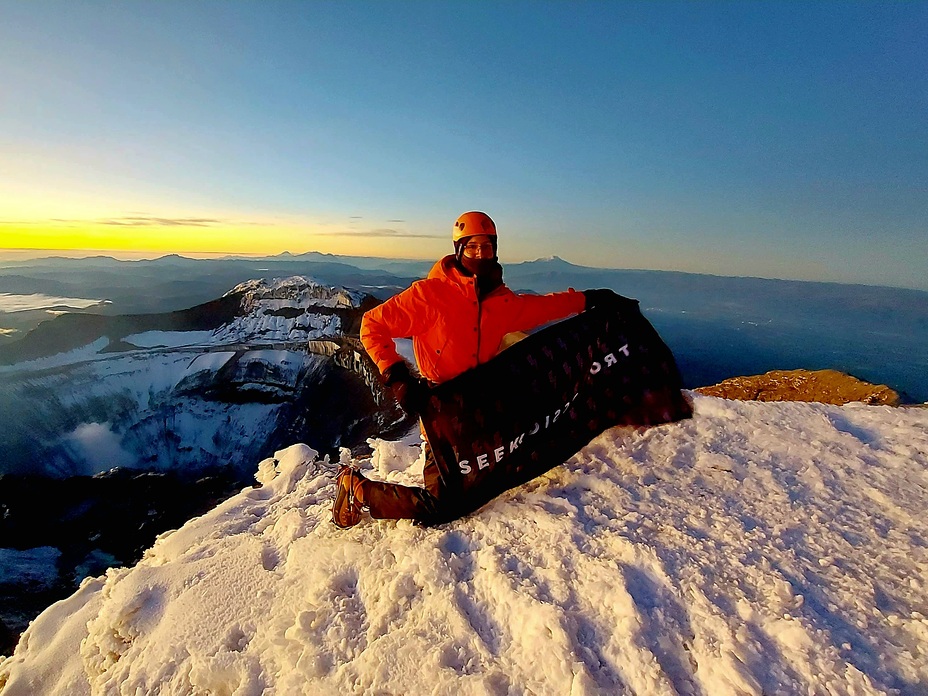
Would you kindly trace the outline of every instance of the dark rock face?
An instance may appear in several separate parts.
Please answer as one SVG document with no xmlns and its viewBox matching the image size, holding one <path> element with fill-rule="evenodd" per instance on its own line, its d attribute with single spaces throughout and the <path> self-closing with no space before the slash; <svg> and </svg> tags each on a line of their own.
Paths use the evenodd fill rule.
<svg viewBox="0 0 928 696">
<path fill-rule="evenodd" d="M 59 548 L 63 552 L 58 561 L 59 574 L 68 576 L 93 550 L 99 550 L 123 562 L 137 560 L 158 534 L 181 525 L 187 520 L 210 509 L 222 500 L 253 482 L 225 470 L 209 472 L 194 479 L 177 472 L 140 474 L 130 470 L 117 470 L 96 476 L 59 479 L 31 476 L 0 476 L 0 545 L 6 548 L 27 549 L 48 546 Z"/>
<path fill-rule="evenodd" d="M 862 402 L 867 404 L 898 406 L 901 402 L 900 394 L 884 385 L 874 385 L 834 370 L 790 370 L 786 371 L 773 371 L 760 375 L 730 378 L 714 386 L 696 388 L 696 392 L 706 395 L 735 400 L 774 401 L 805 401 L 841 405 L 851 402 Z"/>
</svg>

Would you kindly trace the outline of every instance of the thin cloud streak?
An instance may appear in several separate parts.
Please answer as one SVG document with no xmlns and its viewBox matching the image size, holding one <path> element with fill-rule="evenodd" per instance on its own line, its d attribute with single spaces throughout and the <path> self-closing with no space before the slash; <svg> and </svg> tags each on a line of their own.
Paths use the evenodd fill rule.
<svg viewBox="0 0 928 696">
<path fill-rule="evenodd" d="M 410 238 L 433 239 L 444 239 L 445 235 L 408 233 L 392 229 L 385 228 L 362 231 L 353 231 L 349 230 L 338 232 L 325 232 L 315 233 L 314 236 L 329 237 L 358 237 L 381 238 Z"/>
<path fill-rule="evenodd" d="M 227 226 L 269 226 L 264 222 L 244 221 L 214 218 L 178 218 L 143 215 L 133 216 L 93 219 L 78 219 L 50 218 L 46 220 L 32 220 L 26 221 L 0 220 L 0 226 L 39 226 L 49 223 L 62 224 L 71 226 L 80 225 L 99 225 L 123 227 L 204 227 Z"/>
<path fill-rule="evenodd" d="M 130 217 L 103 219 L 95 221 L 98 224 L 116 226 L 136 227 L 143 226 L 166 226 L 170 227 L 179 226 L 208 227 L 217 225 L 228 224 L 228 221 L 212 218 L 168 218 L 145 216 L 140 216 L 136 217 Z"/>
</svg>

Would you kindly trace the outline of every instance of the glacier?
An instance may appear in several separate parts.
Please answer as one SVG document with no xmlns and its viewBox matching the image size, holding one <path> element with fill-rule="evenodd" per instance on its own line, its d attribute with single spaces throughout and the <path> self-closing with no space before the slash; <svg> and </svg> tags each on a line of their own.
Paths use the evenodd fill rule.
<svg viewBox="0 0 928 696">
<path fill-rule="evenodd" d="M 350 531 L 335 528 L 330 519 L 335 463 L 306 445 L 292 445 L 257 464 L 257 483 L 156 541 L 138 564 L 86 579 L 73 595 L 49 607 L 28 627 L 13 654 L 0 663 L 0 694 L 281 694 L 375 693 L 486 694 L 915 694 L 928 690 L 928 409 L 878 406 L 735 402 L 694 394 L 695 416 L 690 421 L 644 430 L 615 428 L 600 435 L 565 464 L 495 500 L 465 519 L 434 528 L 366 518 Z M 373 453 L 353 461 L 372 476 L 409 484 L 421 479 L 422 456 L 417 435 L 397 441 L 372 440 Z"/>
</svg>

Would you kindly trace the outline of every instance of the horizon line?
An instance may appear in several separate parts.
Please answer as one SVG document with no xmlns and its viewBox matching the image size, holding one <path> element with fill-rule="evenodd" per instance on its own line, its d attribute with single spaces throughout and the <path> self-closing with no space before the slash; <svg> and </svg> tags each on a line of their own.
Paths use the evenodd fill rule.
<svg viewBox="0 0 928 696">
<path fill-rule="evenodd" d="M 31 252 L 44 252 L 44 256 L 29 256 L 23 260 L 33 260 L 40 261 L 44 259 L 61 258 L 78 261 L 86 258 L 101 257 L 120 262 L 143 261 L 156 261 L 170 256 L 174 256 L 190 260 L 219 261 L 226 259 L 243 258 L 256 260 L 277 258 L 286 255 L 295 257 L 313 254 L 338 258 L 363 258 L 402 262 L 435 262 L 433 258 L 422 258 L 350 255 L 316 251 L 294 252 L 284 251 L 274 254 L 265 254 L 234 252 L 161 252 L 103 249 L 61 249 L 0 247 L 0 263 L 11 260 L 4 255 L 27 254 Z M 672 269 L 599 267 L 577 264 L 556 255 L 518 261 L 504 262 L 503 266 L 550 261 L 561 261 L 579 269 L 598 271 L 658 273 L 785 282 L 810 283 L 851 286 L 878 287 L 906 290 L 928 293 L 928 286 L 923 287 L 828 280 L 816 280 L 754 275 L 725 275 L 717 273 L 686 271 Z M 134 257 L 125 259 L 110 254 L 128 255 Z M 66 255 L 76 253 L 82 256 Z"/>
</svg>

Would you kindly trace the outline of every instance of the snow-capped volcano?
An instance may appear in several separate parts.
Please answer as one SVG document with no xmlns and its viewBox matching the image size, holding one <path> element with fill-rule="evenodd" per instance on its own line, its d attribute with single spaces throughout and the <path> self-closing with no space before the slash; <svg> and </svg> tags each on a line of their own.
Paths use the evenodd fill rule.
<svg viewBox="0 0 928 696">
<path fill-rule="evenodd" d="M 375 412 L 370 396 L 359 393 L 354 401 L 340 399 L 336 408 L 355 409 L 349 414 L 329 413 L 337 422 L 324 423 L 316 434 L 298 424 L 313 420 L 312 408 L 323 408 L 323 397 L 351 376 L 335 368 L 327 354 L 311 342 L 337 341 L 356 334 L 366 294 L 322 285 L 301 275 L 283 279 L 250 281 L 237 286 L 219 300 L 177 313 L 123 316 L 65 315 L 34 330 L 43 352 L 0 369 L 0 413 L 8 425 L 0 439 L 0 473 L 91 474 L 114 467 L 194 470 L 216 466 L 242 466 L 289 441 L 302 429 L 313 445 L 322 449 L 360 443 L 370 432 L 353 437 L 357 424 Z M 27 336 L 19 353 L 31 354 Z"/>
<path fill-rule="evenodd" d="M 928 502 L 928 410 L 878 406 L 734 402 L 696 395 L 694 419 L 641 432 L 616 429 L 605 432 L 563 465 L 499 498 L 465 519 L 427 530 L 404 522 L 364 520 L 351 530 L 338 530 L 330 521 L 333 469 L 306 446 L 293 446 L 258 464 L 260 488 L 248 489 L 157 541 L 138 565 L 86 580 L 76 594 L 48 608 L 24 634 L 13 656 L 0 664 L 1 696 L 139 693 L 286 694 L 373 693 L 408 694 L 713 694 L 918 694 L 928 689 L 928 571 L 926 506 Z M 421 475 L 422 461 L 415 436 L 405 442 L 376 442 L 373 456 L 356 462 L 372 476 L 413 484 Z"/>
</svg>

